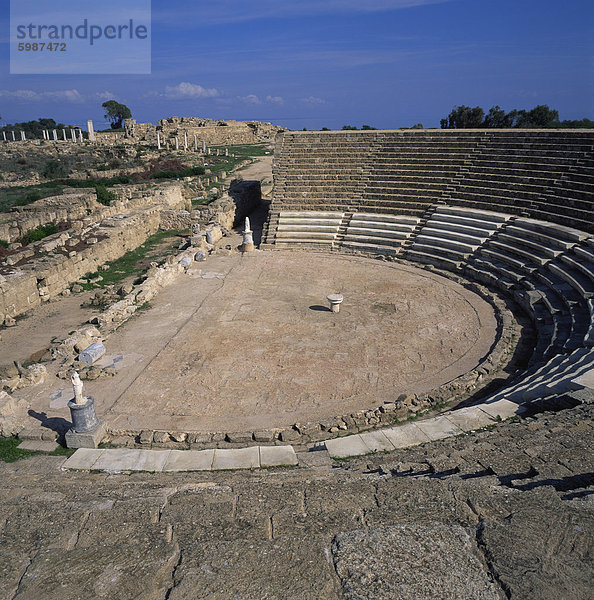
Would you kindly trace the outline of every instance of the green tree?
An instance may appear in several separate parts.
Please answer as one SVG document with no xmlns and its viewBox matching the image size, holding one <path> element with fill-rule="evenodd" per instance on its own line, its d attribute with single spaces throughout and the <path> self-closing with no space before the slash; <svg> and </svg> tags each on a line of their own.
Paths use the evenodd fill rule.
<svg viewBox="0 0 594 600">
<path fill-rule="evenodd" d="M 485 117 L 483 124 L 484 128 L 498 128 L 500 129 L 512 127 L 513 119 L 513 113 L 507 113 L 498 106 L 494 106 L 489 111 Z"/>
<path fill-rule="evenodd" d="M 519 128 L 548 128 L 552 127 L 559 122 L 559 114 L 557 110 L 551 109 L 546 105 L 539 105 L 529 111 L 521 110 L 517 111 L 513 111 L 509 114 L 514 116 L 514 127 Z"/>
<path fill-rule="evenodd" d="M 130 110 L 126 105 L 119 103 L 114 100 L 109 100 L 102 104 L 102 106 L 105 110 L 105 116 L 111 123 L 111 129 L 118 129 L 122 128 L 123 120 L 131 118 L 132 115 Z"/>
<path fill-rule="evenodd" d="M 357 130 L 357 126 L 345 125 L 342 128 L 342 130 Z"/>
<path fill-rule="evenodd" d="M 475 107 L 473 108 L 462 105 L 463 106 L 455 106 L 446 118 L 440 121 L 441 127 L 442 129 L 463 128 L 479 128 L 483 127 L 484 111 L 481 107 Z"/>
</svg>

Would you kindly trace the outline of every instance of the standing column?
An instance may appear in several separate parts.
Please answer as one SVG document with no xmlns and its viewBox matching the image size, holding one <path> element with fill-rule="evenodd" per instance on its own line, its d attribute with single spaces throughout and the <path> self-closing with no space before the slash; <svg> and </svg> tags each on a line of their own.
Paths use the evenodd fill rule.
<svg viewBox="0 0 594 600">
<path fill-rule="evenodd" d="M 74 129 L 71 129 L 71 134 L 72 142 L 76 142 L 76 134 Z"/>
<path fill-rule="evenodd" d="M 66 141 L 67 141 L 66 131 L 67 130 L 63 129 L 63 140 Z"/>
<path fill-rule="evenodd" d="M 12 137 L 13 141 L 16 141 L 15 132 L 16 131 L 12 130 Z"/>
<path fill-rule="evenodd" d="M 160 150 L 161 150 L 161 144 L 160 135 L 158 131 L 157 134 L 157 149 Z"/>
<path fill-rule="evenodd" d="M 198 148 L 197 135 L 194 135 L 194 150 L 197 151 L 198 151 Z"/>
<path fill-rule="evenodd" d="M 26 141 L 26 138 L 25 131 L 21 130 L 20 135 L 21 133 L 21 141 Z"/>
<path fill-rule="evenodd" d="M 187 131 L 184 131 L 184 149 L 187 153 L 188 147 L 188 140 Z"/>
<path fill-rule="evenodd" d="M 84 139 L 83 136 L 82 130 L 79 130 L 79 141 L 82 143 Z"/>
<path fill-rule="evenodd" d="M 175 150 L 179 150 L 179 140 L 177 136 L 175 138 Z"/>
<path fill-rule="evenodd" d="M 3 130 L 2 134 L 3 136 L 3 141 L 7 142 L 5 141 L 7 141 L 6 134 Z"/>
<path fill-rule="evenodd" d="M 96 141 L 96 139 L 92 120 L 87 120 L 87 125 L 89 141 Z"/>
<path fill-rule="evenodd" d="M 57 130 L 53 130 L 53 140 L 56 141 L 58 140 Z"/>
<path fill-rule="evenodd" d="M 204 141 L 202 141 L 202 152 L 205 153 L 206 153 L 206 142 Z"/>
</svg>

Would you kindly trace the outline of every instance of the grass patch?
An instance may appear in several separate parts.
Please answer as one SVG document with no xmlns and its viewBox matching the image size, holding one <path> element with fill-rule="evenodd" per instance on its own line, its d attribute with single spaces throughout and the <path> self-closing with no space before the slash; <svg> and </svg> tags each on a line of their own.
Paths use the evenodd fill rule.
<svg viewBox="0 0 594 600">
<path fill-rule="evenodd" d="M 105 287 L 112 285 L 117 285 L 130 276 L 138 274 L 139 264 L 142 261 L 162 243 L 169 239 L 173 240 L 181 235 L 179 231 L 172 230 L 159 232 L 151 236 L 140 246 L 134 250 L 130 251 L 118 259 L 114 261 L 106 263 L 108 269 L 99 272 L 89 273 L 84 277 L 91 280 L 101 276 L 102 280 L 94 283 L 89 282 L 82 284 L 83 289 L 87 290 Z M 175 246 L 172 242 L 167 248 L 160 252 L 160 256 L 172 254 L 176 250 Z"/>
<path fill-rule="evenodd" d="M 59 446 L 48 455 L 53 456 L 61 456 L 70 457 L 76 450 L 76 448 L 69 448 L 59 445 L 57 445 Z"/>
<path fill-rule="evenodd" d="M 0 240 L 0 247 L 5 248 L 3 249 L 8 249 L 9 245 L 9 242 L 5 240 L 1 239 Z"/>
<path fill-rule="evenodd" d="M 0 437 L 0 461 L 5 462 L 14 462 L 31 456 L 36 453 L 29 451 L 17 448 L 22 441 L 15 437 L 6 438 L 4 437 Z"/>
</svg>

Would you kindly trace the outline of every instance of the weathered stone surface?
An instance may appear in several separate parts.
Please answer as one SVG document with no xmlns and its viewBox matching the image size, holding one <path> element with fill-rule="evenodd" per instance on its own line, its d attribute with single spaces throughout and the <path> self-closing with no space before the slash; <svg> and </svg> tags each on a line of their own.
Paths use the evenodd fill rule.
<svg viewBox="0 0 594 600">
<path fill-rule="evenodd" d="M 28 410 L 30 406 L 29 402 L 23 399 L 14 398 L 0 389 L 0 436 L 9 437 L 18 433 L 23 427 Z"/>
<path fill-rule="evenodd" d="M 478 600 L 501 600 L 497 587 L 491 580 L 473 540 L 474 532 L 460 527 L 435 524 L 431 526 L 412 525 L 380 528 L 339 534 L 334 540 L 332 546 L 336 571 L 340 578 L 345 596 L 354 600 L 365 599 L 386 600 L 419 598 L 441 600 L 445 598 L 470 598 Z"/>
<path fill-rule="evenodd" d="M 54 549 L 40 554 L 35 558 L 20 582 L 19 590 L 13 600 L 22 600 L 36 598 L 59 598 L 63 600 L 78 600 L 92 596 L 99 598 L 129 598 L 154 597 L 165 592 L 168 587 L 168 577 L 172 566 L 177 559 L 178 553 L 176 546 L 163 541 L 159 544 L 135 545 L 126 545 L 124 552 L 120 546 L 114 547 L 76 548 L 72 550 Z"/>
</svg>

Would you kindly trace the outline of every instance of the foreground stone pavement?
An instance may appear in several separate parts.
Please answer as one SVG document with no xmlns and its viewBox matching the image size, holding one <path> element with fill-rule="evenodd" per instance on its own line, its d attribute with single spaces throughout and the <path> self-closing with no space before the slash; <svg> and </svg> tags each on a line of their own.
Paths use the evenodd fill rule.
<svg viewBox="0 0 594 600">
<path fill-rule="evenodd" d="M 557 599 L 585 600 L 590 597 L 593 583 L 594 507 L 593 406 L 580 407 L 494 425 L 491 429 L 399 450 L 333 462 L 325 450 L 299 454 L 300 467 L 252 471 L 111 474 L 94 472 L 61 471 L 64 457 L 37 456 L 11 464 L 0 463 L 0 598 L 13 600 L 138 599 L 148 600 L 259 599 Z"/>
</svg>

